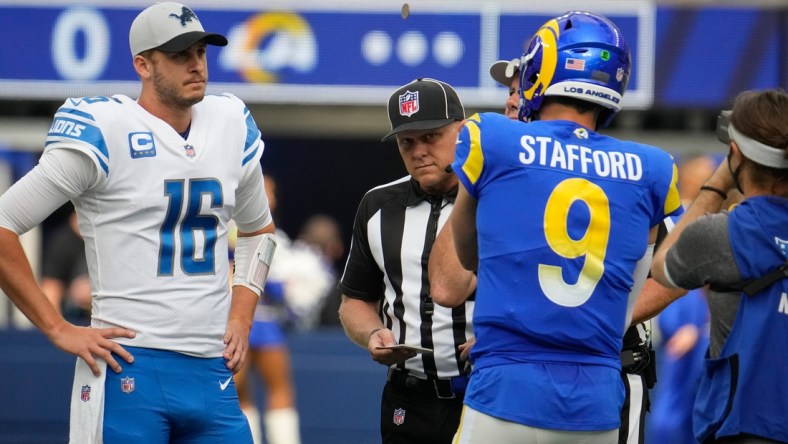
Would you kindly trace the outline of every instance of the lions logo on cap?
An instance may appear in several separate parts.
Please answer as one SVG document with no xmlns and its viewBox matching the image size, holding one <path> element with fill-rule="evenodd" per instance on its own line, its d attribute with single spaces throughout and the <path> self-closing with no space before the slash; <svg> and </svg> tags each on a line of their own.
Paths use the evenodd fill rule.
<svg viewBox="0 0 788 444">
<path fill-rule="evenodd" d="M 409 117 L 419 111 L 419 91 L 413 92 L 407 91 L 399 96 L 399 111 L 401 115 Z"/>
<path fill-rule="evenodd" d="M 180 15 L 173 13 L 169 14 L 169 17 L 179 19 L 182 27 L 185 27 L 187 23 L 192 21 L 192 19 L 199 21 L 197 17 L 194 12 L 187 7 L 183 5 L 182 10 Z"/>
</svg>

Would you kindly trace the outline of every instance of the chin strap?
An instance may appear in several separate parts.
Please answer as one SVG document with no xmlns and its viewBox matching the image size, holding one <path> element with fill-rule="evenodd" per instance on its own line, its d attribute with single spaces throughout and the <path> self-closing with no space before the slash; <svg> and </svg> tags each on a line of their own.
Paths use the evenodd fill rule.
<svg viewBox="0 0 788 444">
<path fill-rule="evenodd" d="M 732 150 L 730 150 L 727 157 L 727 162 L 728 168 L 731 174 L 736 188 L 740 193 L 744 194 L 744 192 L 739 181 L 739 176 L 741 172 L 741 169 L 744 163 L 744 158 L 742 158 L 742 161 L 738 167 L 734 170 L 731 163 L 732 155 Z"/>
</svg>

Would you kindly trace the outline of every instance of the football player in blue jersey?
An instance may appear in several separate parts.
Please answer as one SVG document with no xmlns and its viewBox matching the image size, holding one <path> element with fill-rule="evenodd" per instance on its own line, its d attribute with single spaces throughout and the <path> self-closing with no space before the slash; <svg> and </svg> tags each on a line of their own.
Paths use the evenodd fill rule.
<svg viewBox="0 0 788 444">
<path fill-rule="evenodd" d="M 650 344 L 650 330 L 645 324 L 633 322 L 625 334 L 622 355 L 622 380 L 625 385 L 626 395 L 624 406 L 621 411 L 621 425 L 619 431 L 619 444 L 642 444 L 645 439 L 645 419 L 650 406 L 649 390 L 655 383 L 656 362 Z M 432 295 L 436 303 L 453 306 L 463 299 L 457 295 L 471 294 L 475 288 L 475 281 L 465 281 L 456 279 L 449 271 L 454 267 L 459 266 L 453 243 L 450 224 L 446 224 L 439 234 L 431 253 L 429 267 Z M 519 74 L 520 58 L 509 60 L 500 60 L 493 63 L 489 70 L 491 77 L 500 84 L 508 88 L 509 94 L 506 99 L 503 114 L 513 120 L 519 120 L 520 79 Z M 644 285 L 640 295 L 654 293 L 666 296 L 671 300 L 685 292 L 665 288 L 649 278 Z M 674 223 L 671 216 L 661 224 L 657 245 Z M 471 347 L 466 347 L 462 354 L 467 357 Z"/>
<path fill-rule="evenodd" d="M 253 313 L 265 281 L 275 245 L 274 226 L 265 195 L 260 161 L 264 147 L 258 127 L 244 103 L 234 95 L 206 95 L 207 73 L 206 45 L 225 46 L 225 36 L 206 32 L 194 12 L 180 3 L 162 2 L 144 9 L 131 24 L 129 40 L 133 64 L 142 86 L 138 100 L 124 96 L 68 98 L 55 115 L 39 165 L 0 197 L 0 284 L 9 297 L 58 348 L 78 356 L 72 393 L 70 439 L 71 443 L 252 443 L 249 425 L 241 411 L 231 376 L 243 366 Z M 86 251 L 92 295 L 91 329 L 66 322 L 37 286 L 18 238 L 70 199 L 74 203 Z M 228 224 L 232 218 L 239 228 L 232 290 L 228 284 Z"/>
<path fill-rule="evenodd" d="M 622 339 L 630 320 L 633 304 L 646 279 L 659 223 L 669 215 L 682 213 L 676 186 L 676 172 L 671 157 L 660 149 L 601 135 L 595 131 L 606 126 L 619 109 L 631 69 L 630 53 L 620 30 L 607 18 L 588 12 L 570 12 L 547 22 L 531 39 L 520 61 L 520 119 L 530 124 L 515 122 L 499 114 L 487 113 L 470 117 L 458 140 L 456 157 L 452 167 L 462 183 L 451 222 L 460 262 L 478 275 L 477 306 L 474 321 L 477 341 L 470 354 L 475 365 L 466 396 L 463 417 L 455 442 L 569 442 L 616 443 L 625 390 L 620 376 Z"/>
</svg>

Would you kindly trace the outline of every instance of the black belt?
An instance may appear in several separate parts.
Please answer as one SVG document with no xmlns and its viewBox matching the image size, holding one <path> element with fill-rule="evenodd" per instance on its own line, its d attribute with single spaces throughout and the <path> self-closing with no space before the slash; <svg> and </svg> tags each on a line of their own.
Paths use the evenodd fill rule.
<svg viewBox="0 0 788 444">
<path fill-rule="evenodd" d="M 387 379 L 391 386 L 399 389 L 437 397 L 439 399 L 451 399 L 462 398 L 470 376 L 467 374 L 451 378 L 437 378 L 425 375 L 412 373 L 407 370 L 402 370 L 395 368 L 389 368 Z"/>
<path fill-rule="evenodd" d="M 649 365 L 654 363 L 653 350 L 646 344 L 622 350 L 620 354 L 622 369 L 625 373 L 634 374 L 642 374 L 643 372 Z"/>
<path fill-rule="evenodd" d="M 622 370 L 624 373 L 643 376 L 646 387 L 649 389 L 653 388 L 657 381 L 656 370 L 656 358 L 654 350 L 647 344 L 643 344 L 637 348 L 623 350 L 621 354 Z"/>
</svg>

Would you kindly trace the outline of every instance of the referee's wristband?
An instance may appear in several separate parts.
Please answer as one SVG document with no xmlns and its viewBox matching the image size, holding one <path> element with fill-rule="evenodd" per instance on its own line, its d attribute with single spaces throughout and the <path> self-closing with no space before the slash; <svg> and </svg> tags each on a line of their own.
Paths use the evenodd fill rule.
<svg viewBox="0 0 788 444">
<path fill-rule="evenodd" d="M 727 197 L 728 197 L 726 192 L 718 188 L 710 186 L 704 185 L 700 187 L 701 191 L 705 190 L 714 192 L 715 193 L 722 197 L 723 200 L 727 199 Z"/>
<path fill-rule="evenodd" d="M 368 335 L 368 340 L 371 339 L 372 335 L 373 335 L 377 332 L 383 329 L 384 328 L 376 328 L 372 330 L 371 330 Z"/>
</svg>

